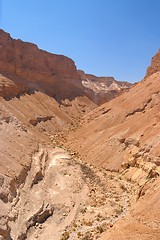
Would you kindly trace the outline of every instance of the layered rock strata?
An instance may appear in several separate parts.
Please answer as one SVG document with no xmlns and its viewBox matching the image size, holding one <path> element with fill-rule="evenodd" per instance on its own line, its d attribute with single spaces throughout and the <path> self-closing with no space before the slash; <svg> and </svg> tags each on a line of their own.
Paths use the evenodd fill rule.
<svg viewBox="0 0 160 240">
<path fill-rule="evenodd" d="M 90 74 L 86 74 L 82 71 L 80 69 L 78 72 L 80 75 L 82 79 L 82 83 L 85 89 L 85 95 L 97 104 L 100 105 L 111 100 L 119 95 L 123 92 L 128 90 L 132 85 L 131 83 L 120 81 L 115 80 L 113 77 L 98 77 Z"/>
</svg>

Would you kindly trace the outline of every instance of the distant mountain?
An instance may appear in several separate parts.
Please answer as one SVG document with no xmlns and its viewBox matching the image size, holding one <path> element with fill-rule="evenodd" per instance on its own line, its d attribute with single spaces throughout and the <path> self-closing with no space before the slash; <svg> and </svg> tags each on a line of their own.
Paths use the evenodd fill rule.
<svg viewBox="0 0 160 240">
<path fill-rule="evenodd" d="M 100 105 L 108 101 L 109 101 L 128 89 L 132 86 L 132 84 L 128 82 L 124 82 L 115 80 L 114 77 L 98 77 L 91 74 L 86 74 L 81 70 L 78 71 L 82 79 L 82 83 L 85 89 L 85 95 L 88 97 L 97 104 Z"/>
</svg>

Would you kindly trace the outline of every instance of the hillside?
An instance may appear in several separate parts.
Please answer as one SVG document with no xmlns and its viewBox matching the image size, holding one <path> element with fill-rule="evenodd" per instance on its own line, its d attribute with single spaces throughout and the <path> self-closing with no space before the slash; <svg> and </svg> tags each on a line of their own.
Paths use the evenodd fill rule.
<svg viewBox="0 0 160 240">
<path fill-rule="evenodd" d="M 160 194 L 159 187 L 160 163 L 160 125 L 159 121 L 160 117 L 160 72 L 156 72 L 134 86 L 132 89 L 111 101 L 99 107 L 92 111 L 83 118 L 82 127 L 75 132 L 70 134 L 69 138 L 67 139 L 68 147 L 76 151 L 85 162 L 91 163 L 98 167 L 102 166 L 106 169 L 113 171 L 119 171 L 123 177 L 140 186 L 140 190 L 137 203 L 131 209 L 126 216 L 119 220 L 111 230 L 105 233 L 103 239 L 126 239 L 141 239 L 146 240 L 151 239 L 158 240 L 160 234 L 159 207 L 160 203 L 159 198 Z"/>
<path fill-rule="evenodd" d="M 79 151 L 84 159 L 89 159 L 97 165 L 100 164 L 109 167 L 107 168 L 118 170 L 125 159 L 124 158 L 133 147 L 134 151 L 141 152 L 141 156 L 146 152 L 146 160 L 149 154 L 149 161 L 155 161 L 158 159 L 159 129 L 159 106 L 160 96 L 159 92 L 160 84 L 159 77 L 160 79 L 160 72 L 154 74 L 136 85 L 132 89 L 111 101 L 97 108 L 88 114 L 83 118 L 82 125 L 73 135 L 74 140 L 76 138 L 78 144 L 74 141 L 73 147 Z"/>
</svg>

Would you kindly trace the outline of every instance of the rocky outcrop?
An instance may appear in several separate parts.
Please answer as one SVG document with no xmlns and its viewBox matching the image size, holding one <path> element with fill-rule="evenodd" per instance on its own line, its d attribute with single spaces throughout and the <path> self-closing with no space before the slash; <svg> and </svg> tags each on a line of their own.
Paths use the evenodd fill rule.
<svg viewBox="0 0 160 240">
<path fill-rule="evenodd" d="M 160 48 L 157 53 L 156 52 L 155 56 L 153 56 L 151 63 L 151 64 L 147 69 L 146 75 L 145 78 L 148 77 L 153 74 L 160 71 Z"/>
<path fill-rule="evenodd" d="M 90 74 L 86 74 L 81 70 L 78 71 L 82 79 L 82 83 L 85 89 L 85 95 L 97 104 L 100 105 L 106 102 L 107 102 L 121 94 L 123 92 L 129 89 L 132 85 L 131 83 L 119 81 L 116 80 L 112 77 L 98 77 Z"/>
<path fill-rule="evenodd" d="M 10 90 L 10 86 L 7 87 L 6 85 L 2 84 L 1 85 L 0 95 L 3 96 L 7 94 L 8 97 L 17 96 L 17 94 L 21 92 L 32 91 L 41 91 L 53 97 L 59 101 L 66 98 L 73 99 L 77 96 L 82 95 L 83 91 L 83 87 L 81 83 L 80 78 L 77 72 L 76 67 L 73 61 L 65 56 L 53 54 L 47 52 L 39 49 L 35 44 L 24 42 L 20 40 L 15 40 L 10 37 L 10 35 L 2 30 L 0 30 L 0 71 L 3 72 L 4 76 L 7 74 L 12 74 L 12 78 L 14 85 L 12 88 L 12 93 Z M 20 82 L 16 77 L 21 78 Z M 23 88 L 27 87 L 27 90 Z"/>
</svg>

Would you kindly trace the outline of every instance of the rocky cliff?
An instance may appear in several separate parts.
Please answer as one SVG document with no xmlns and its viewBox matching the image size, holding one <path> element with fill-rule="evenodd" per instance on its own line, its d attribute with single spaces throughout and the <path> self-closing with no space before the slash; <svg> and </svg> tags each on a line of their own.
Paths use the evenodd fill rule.
<svg viewBox="0 0 160 240">
<path fill-rule="evenodd" d="M 146 77 L 147 77 L 159 71 L 160 71 L 160 48 L 157 53 L 156 52 L 155 56 L 153 56 L 151 63 L 151 64 L 148 68 L 146 74 L 145 78 Z"/>
<path fill-rule="evenodd" d="M 74 62 L 70 59 L 64 56 L 52 54 L 45 51 L 39 49 L 35 44 L 29 43 L 24 42 L 20 40 L 15 40 L 10 37 L 10 35 L 2 30 L 0 30 L 0 70 L 5 74 L 11 74 L 17 76 L 12 78 L 16 86 L 11 89 L 16 91 L 10 91 L 6 85 L 3 85 L 0 93 L 2 97 L 7 92 L 8 92 L 7 96 L 17 96 L 17 94 L 22 92 L 39 91 L 43 92 L 54 98 L 59 101 L 66 98 L 73 99 L 77 96 L 82 95 L 83 91 L 83 87 L 81 83 L 80 78 L 77 72 Z M 22 81 L 18 81 L 16 77 L 20 77 Z"/>
<path fill-rule="evenodd" d="M 0 96 L 6 97 L 8 99 L 23 93 L 29 93 L 35 91 L 40 91 L 47 94 L 52 97 L 53 97 L 59 102 L 66 99 L 72 100 L 78 96 L 86 96 L 88 97 L 97 104 L 100 104 L 110 100 L 118 95 L 123 90 L 131 86 L 132 85 L 128 83 L 115 81 L 113 78 L 100 78 L 90 75 L 86 75 L 81 71 L 77 71 L 75 64 L 72 60 L 64 56 L 49 53 L 40 49 L 34 44 L 12 39 L 10 35 L 2 30 L 0 30 L 0 70 L 3 74 L 4 78 L 0 86 Z M 9 74 L 12 79 L 12 83 L 8 84 L 5 84 L 5 79 Z"/>
</svg>

